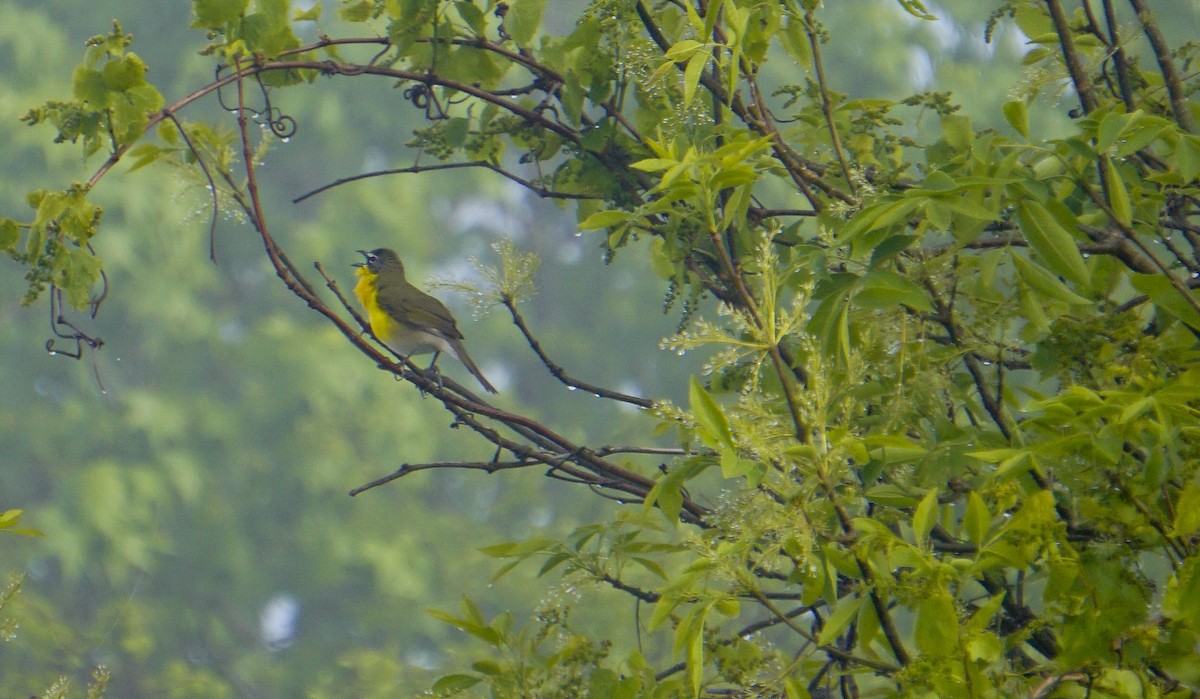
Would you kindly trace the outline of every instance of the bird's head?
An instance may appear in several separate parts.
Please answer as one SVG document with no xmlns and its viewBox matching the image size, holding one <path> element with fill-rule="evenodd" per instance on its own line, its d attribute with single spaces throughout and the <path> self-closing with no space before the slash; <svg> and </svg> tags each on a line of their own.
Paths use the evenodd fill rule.
<svg viewBox="0 0 1200 699">
<path fill-rule="evenodd" d="M 398 255 L 393 250 L 386 248 L 378 248 L 370 251 L 360 250 L 356 251 L 365 257 L 365 261 L 352 265 L 357 267 L 364 268 L 369 272 L 377 275 L 386 270 L 399 271 L 402 275 L 405 269 Z"/>
</svg>

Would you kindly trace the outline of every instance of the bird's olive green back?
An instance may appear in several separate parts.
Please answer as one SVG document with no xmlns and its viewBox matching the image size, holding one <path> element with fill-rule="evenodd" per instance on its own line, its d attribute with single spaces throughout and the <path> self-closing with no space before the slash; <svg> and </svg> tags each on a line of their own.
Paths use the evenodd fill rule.
<svg viewBox="0 0 1200 699">
<path fill-rule="evenodd" d="M 375 280 L 377 296 L 376 301 L 382 310 L 398 322 L 417 329 L 440 334 L 450 339 L 463 339 L 449 310 L 437 299 L 423 292 L 407 281 L 402 265 L 394 255 L 381 258 L 381 265 Z"/>
</svg>

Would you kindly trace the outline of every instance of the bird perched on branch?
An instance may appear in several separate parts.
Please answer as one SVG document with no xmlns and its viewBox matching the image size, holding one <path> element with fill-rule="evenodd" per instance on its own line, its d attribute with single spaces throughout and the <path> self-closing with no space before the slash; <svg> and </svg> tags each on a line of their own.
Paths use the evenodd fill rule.
<svg viewBox="0 0 1200 699">
<path fill-rule="evenodd" d="M 371 251 L 357 250 L 366 261 L 354 264 L 359 279 L 353 291 L 366 311 L 372 331 L 376 338 L 404 357 L 433 352 L 432 368 L 440 353 L 444 352 L 458 359 L 489 393 L 498 393 L 469 356 L 463 343 L 464 338 L 449 310 L 437 299 L 419 290 L 406 279 L 404 266 L 396 253 L 389 248 L 378 248 Z"/>
</svg>

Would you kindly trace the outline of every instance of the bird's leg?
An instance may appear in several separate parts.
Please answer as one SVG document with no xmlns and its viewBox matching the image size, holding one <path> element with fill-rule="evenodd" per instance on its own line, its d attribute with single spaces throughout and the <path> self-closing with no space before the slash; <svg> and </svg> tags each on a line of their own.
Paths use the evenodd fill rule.
<svg viewBox="0 0 1200 699">
<path fill-rule="evenodd" d="M 439 389 L 444 388 L 443 382 L 443 378 L 440 372 L 436 367 L 436 362 L 440 355 L 440 351 L 435 350 L 431 361 L 427 370 L 427 372 L 433 372 L 437 379 Z"/>
</svg>

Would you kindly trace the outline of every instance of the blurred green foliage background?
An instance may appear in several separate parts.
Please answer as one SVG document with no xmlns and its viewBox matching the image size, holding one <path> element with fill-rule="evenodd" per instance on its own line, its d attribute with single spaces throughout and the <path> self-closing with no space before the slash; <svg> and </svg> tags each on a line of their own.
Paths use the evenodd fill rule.
<svg viewBox="0 0 1200 699">
<path fill-rule="evenodd" d="M 27 575 L 18 604 L 8 611 L 20 624 L 15 638 L 0 644 L 0 696 L 30 695 L 63 673 L 82 682 L 97 663 L 112 668 L 111 697 L 393 696 L 422 690 L 432 673 L 470 640 L 421 612 L 426 607 L 454 607 L 461 595 L 525 617 L 567 599 L 581 623 L 608 626 L 633 639 L 631 604 L 625 597 L 559 587 L 521 568 L 493 584 L 496 562 L 475 550 L 496 540 L 558 535 L 620 506 L 532 471 L 494 475 L 444 471 L 421 473 L 351 499 L 346 491 L 409 462 L 492 457 L 414 390 L 379 373 L 277 283 L 249 226 L 222 217 L 216 231 L 217 265 L 208 262 L 208 198 L 196 183 L 137 172 L 107 177 L 97 193 L 107 209 L 99 251 L 109 275 L 110 293 L 97 319 L 75 318 L 107 344 L 78 363 L 42 350 L 50 331 L 46 301 L 22 307 L 23 282 L 14 263 L 0 261 L 0 509 L 19 507 L 45 538 L 0 538 L 0 575 Z M 321 80 L 312 88 L 274 92 L 275 105 L 298 122 L 298 134 L 273 149 L 260 173 L 275 235 L 296 258 L 321 261 L 348 288 L 355 249 L 386 245 L 402 250 L 414 278 L 472 279 L 471 257 L 494 262 L 491 244 L 505 238 L 542 258 L 538 293 L 523 310 L 551 356 L 586 381 L 658 398 L 682 398 L 703 357 L 676 357 L 657 348 L 679 321 L 679 313 L 659 314 L 666 289 L 631 247 L 607 266 L 597 241 L 578 235 L 572 214 L 497 178 L 456 174 L 378 178 L 334 189 L 296 206 L 291 199 L 342 176 L 411 164 L 418 154 L 404 146 L 417 115 L 389 83 L 364 80 Z M 169 102 L 210 79 L 186 4 L 133 0 L 6 0 L 0 4 L 0 152 L 6 168 L 0 203 L 5 216 L 24 216 L 26 190 L 86 180 L 98 164 L 18 121 L 29 108 L 70 92 L 71 73 L 88 38 L 120 19 Z M 1006 24 L 984 44 L 985 5 L 961 0 L 929 7 L 948 21 L 927 24 L 904 14 L 893 0 L 852 0 L 823 16 L 835 38 L 826 55 L 832 87 L 855 96 L 898 97 L 928 89 L 951 90 L 966 112 L 982 120 L 1011 96 L 983 87 L 1020 83 L 1024 38 Z M 549 418 L 572 437 L 614 440 L 648 433 L 651 418 L 564 389 L 542 369 L 501 312 L 475 316 L 463 297 L 442 289 L 484 371 L 501 390 L 500 401 Z M 1185 32 L 1195 3 L 1159 3 L 1165 25 Z M 1065 120 L 1066 100 L 1040 104 L 1039 120 Z M 555 2 L 553 22 L 567 23 L 584 2 Z M 222 117 L 218 103 L 197 104 L 190 118 Z"/>
</svg>

